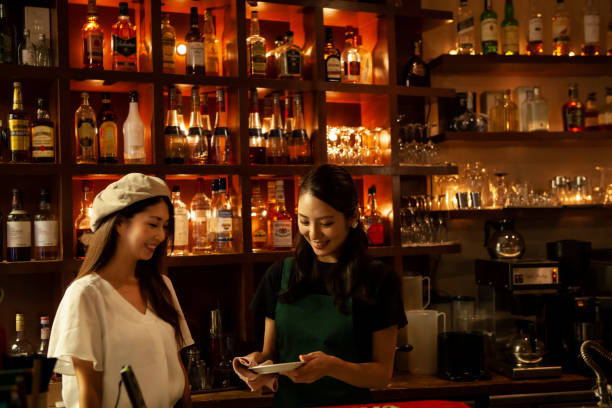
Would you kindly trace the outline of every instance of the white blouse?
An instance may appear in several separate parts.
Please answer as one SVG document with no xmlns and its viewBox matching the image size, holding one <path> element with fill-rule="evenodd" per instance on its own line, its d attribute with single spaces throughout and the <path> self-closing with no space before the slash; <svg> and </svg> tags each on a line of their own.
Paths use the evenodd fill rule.
<svg viewBox="0 0 612 408">
<path fill-rule="evenodd" d="M 51 331 L 48 356 L 59 358 L 54 371 L 62 374 L 62 396 L 67 408 L 79 407 L 77 382 L 71 357 L 93 362 L 94 370 L 103 372 L 101 408 L 114 408 L 119 388 L 120 370 L 123 365 L 131 365 L 148 408 L 171 408 L 184 394 L 185 378 L 178 359 L 179 349 L 194 344 L 170 279 L 165 276 L 163 278 L 171 293 L 174 305 L 179 312 L 180 325 L 184 344 L 177 344 L 173 327 L 158 317 L 149 306 L 143 315 L 131 304 L 108 282 L 94 272 L 72 282 L 66 291 L 58 308 Z M 118 407 L 132 408 L 123 384 Z"/>
</svg>

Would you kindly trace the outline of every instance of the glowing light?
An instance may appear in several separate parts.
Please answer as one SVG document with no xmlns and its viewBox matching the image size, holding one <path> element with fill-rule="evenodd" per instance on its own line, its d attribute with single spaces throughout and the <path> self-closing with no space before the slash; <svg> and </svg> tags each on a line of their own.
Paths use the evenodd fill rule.
<svg viewBox="0 0 612 408">
<path fill-rule="evenodd" d="M 186 54 L 187 49 L 186 44 L 182 43 L 178 43 L 176 46 L 176 50 L 177 54 L 181 56 L 185 56 Z"/>
<path fill-rule="evenodd" d="M 457 55 L 458 53 L 456 49 L 453 49 L 449 51 L 448 54 L 451 55 Z"/>
<path fill-rule="evenodd" d="M 571 57 L 575 56 L 575 54 L 572 50 L 568 55 Z"/>
</svg>

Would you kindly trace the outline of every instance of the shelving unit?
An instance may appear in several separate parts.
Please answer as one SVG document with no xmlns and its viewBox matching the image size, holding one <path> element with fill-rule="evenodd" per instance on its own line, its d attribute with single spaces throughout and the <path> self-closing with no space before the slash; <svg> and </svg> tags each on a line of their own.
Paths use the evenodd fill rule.
<svg viewBox="0 0 612 408">
<path fill-rule="evenodd" d="M 513 218 L 530 219 L 574 217 L 592 216 L 605 217 L 612 217 L 612 206 L 608 205 L 576 205 L 574 206 L 550 207 L 512 207 L 500 209 L 489 209 L 459 210 L 443 211 L 451 219 L 473 219 L 477 220 L 482 219 L 491 219 L 509 217 Z"/>
<path fill-rule="evenodd" d="M 483 144 L 501 142 L 512 144 L 545 144 L 562 142 L 565 143 L 585 144 L 590 143 L 601 143 L 612 142 L 612 131 L 583 131 L 581 132 L 445 132 L 440 135 L 440 140 L 449 143 L 460 143 L 464 144 L 475 143 Z"/>
</svg>

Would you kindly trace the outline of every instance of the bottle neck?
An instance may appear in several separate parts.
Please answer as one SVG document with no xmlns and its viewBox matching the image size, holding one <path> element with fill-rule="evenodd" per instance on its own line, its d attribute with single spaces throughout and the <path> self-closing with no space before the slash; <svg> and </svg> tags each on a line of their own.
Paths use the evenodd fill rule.
<svg viewBox="0 0 612 408">
<path fill-rule="evenodd" d="M 23 110 L 23 105 L 22 90 L 20 86 L 16 87 L 14 87 L 12 110 Z"/>
<path fill-rule="evenodd" d="M 37 111 L 37 119 L 40 120 L 50 120 L 50 116 L 47 110 L 43 108 L 39 107 Z"/>
<path fill-rule="evenodd" d="M 249 115 L 249 129 L 261 129 L 261 123 L 259 113 L 256 108 L 255 109 L 251 109 L 251 111 Z"/>
<path fill-rule="evenodd" d="M 173 191 L 171 194 L 172 199 L 173 203 L 175 201 L 180 201 L 181 196 L 180 191 Z"/>
<path fill-rule="evenodd" d="M 207 14 L 205 17 L 204 28 L 204 33 L 208 35 L 214 35 L 214 27 L 213 20 L 212 16 Z"/>
<path fill-rule="evenodd" d="M 2 3 L 0 3 L 0 20 L 2 20 L 6 18 L 6 12 L 5 5 Z"/>
<path fill-rule="evenodd" d="M 304 119 L 303 112 L 303 108 L 300 99 L 296 99 L 295 112 L 294 125 L 294 129 L 298 130 L 302 129 L 305 129 Z"/>
<path fill-rule="evenodd" d="M 569 98 L 572 100 L 577 100 L 578 98 L 578 90 L 575 88 L 570 88 L 569 91 Z"/>
<path fill-rule="evenodd" d="M 40 201 L 39 206 L 39 210 L 43 211 L 47 211 L 50 210 L 50 204 L 48 200 L 44 199 Z"/>
<path fill-rule="evenodd" d="M 129 110 L 128 115 L 136 114 L 137 116 L 139 113 L 139 106 L 138 101 L 130 101 L 129 106 Z"/>
<path fill-rule="evenodd" d="M 280 105 L 279 101 L 275 98 L 273 105 L 273 111 L 271 124 L 270 128 L 273 129 L 281 129 L 282 127 L 282 123 Z"/>
<path fill-rule="evenodd" d="M 258 18 L 256 18 L 252 17 L 251 21 L 250 30 L 251 36 L 259 36 L 260 34 L 260 30 Z"/>
<path fill-rule="evenodd" d="M 23 206 L 20 193 L 12 193 L 11 205 L 11 209 L 14 210 L 23 210 Z"/>
<path fill-rule="evenodd" d="M 215 121 L 215 127 L 219 128 L 223 128 L 227 127 L 227 116 L 225 108 L 225 103 L 224 99 L 217 98 L 217 111 Z"/>
<path fill-rule="evenodd" d="M 505 6 L 505 18 L 509 20 L 514 19 L 514 8 L 512 2 L 512 0 L 507 0 Z"/>
</svg>

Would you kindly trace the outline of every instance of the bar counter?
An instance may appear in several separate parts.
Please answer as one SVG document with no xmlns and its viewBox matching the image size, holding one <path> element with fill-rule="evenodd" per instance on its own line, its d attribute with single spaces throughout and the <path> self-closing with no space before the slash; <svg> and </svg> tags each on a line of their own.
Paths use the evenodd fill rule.
<svg viewBox="0 0 612 408">
<path fill-rule="evenodd" d="M 399 372 L 394 375 L 391 382 L 386 388 L 373 390 L 372 395 L 375 402 L 422 400 L 432 399 L 441 400 L 477 400 L 477 406 L 488 406 L 489 396 L 541 393 L 557 393 L 575 391 L 587 391 L 592 389 L 596 380 L 575 374 L 565 374 L 557 378 L 525 380 L 512 380 L 506 377 L 493 373 L 491 380 L 466 382 L 455 382 L 444 380 L 434 376 L 420 376 Z M 263 395 L 244 390 L 191 395 L 194 408 L 259 408 L 270 407 L 272 402 L 272 394 Z"/>
</svg>

